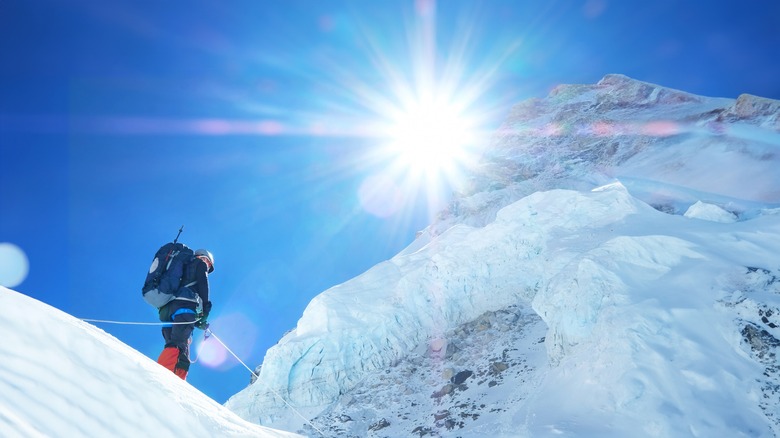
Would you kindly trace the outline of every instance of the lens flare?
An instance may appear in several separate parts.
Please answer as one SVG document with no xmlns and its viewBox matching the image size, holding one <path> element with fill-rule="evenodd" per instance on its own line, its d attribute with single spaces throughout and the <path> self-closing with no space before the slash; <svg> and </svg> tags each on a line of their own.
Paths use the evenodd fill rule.
<svg viewBox="0 0 780 438">
<path fill-rule="evenodd" d="M 453 106 L 437 103 L 430 103 L 410 107 L 396 119 L 390 135 L 392 139 L 387 147 L 391 155 L 395 155 L 399 165 L 418 175 L 428 175 L 437 177 L 442 174 L 452 174 L 458 166 L 468 162 L 470 148 L 475 142 L 475 130 L 467 116 L 462 115 Z"/>
<path fill-rule="evenodd" d="M 11 288 L 16 287 L 22 283 L 26 278 L 29 271 L 29 264 L 28 259 L 24 251 L 17 246 L 11 243 L 0 243 L 0 285 L 6 287 Z"/>
<path fill-rule="evenodd" d="M 197 349 L 198 361 L 204 365 L 211 368 L 215 368 L 225 363 L 227 359 L 228 355 L 227 351 L 219 344 L 213 341 L 204 341 L 199 344 Z"/>
<path fill-rule="evenodd" d="M 257 326 L 241 313 L 230 313 L 221 315 L 213 320 L 209 318 L 211 327 L 214 333 L 218 333 L 219 338 L 229 346 L 233 353 L 244 360 L 250 357 L 256 343 L 258 332 Z M 241 364 L 215 339 L 196 340 L 197 361 L 205 366 L 222 370 L 229 369 Z"/>
<path fill-rule="evenodd" d="M 401 191 L 392 179 L 381 175 L 373 175 L 363 181 L 359 189 L 358 195 L 361 206 L 369 213 L 378 217 L 390 217 L 402 207 L 403 200 Z"/>
<path fill-rule="evenodd" d="M 370 162 L 383 163 L 376 172 L 385 180 L 391 180 L 400 192 L 404 205 L 395 210 L 399 212 L 407 211 L 405 207 L 424 198 L 431 218 L 447 203 L 452 192 L 461 190 L 466 182 L 466 175 L 479 158 L 482 149 L 486 145 L 490 129 L 487 125 L 495 116 L 498 106 L 495 100 L 486 97 L 494 80 L 493 73 L 502 60 L 490 56 L 491 64 L 485 68 L 476 68 L 468 53 L 467 42 L 474 36 L 468 26 L 447 50 L 440 52 L 437 47 L 436 22 L 436 2 L 432 0 L 416 2 L 416 18 L 407 29 L 409 46 L 403 57 L 389 51 L 368 34 L 373 63 L 387 87 L 378 89 L 358 80 L 352 80 L 346 90 L 371 118 L 376 144 Z M 393 195 L 385 198 L 393 207 L 397 198 Z M 508 45 L 506 56 L 518 46 Z"/>
</svg>

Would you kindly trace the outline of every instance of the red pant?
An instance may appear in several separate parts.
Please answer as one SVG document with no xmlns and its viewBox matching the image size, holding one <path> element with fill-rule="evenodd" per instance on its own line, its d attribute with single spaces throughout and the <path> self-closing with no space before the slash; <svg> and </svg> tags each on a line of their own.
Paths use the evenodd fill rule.
<svg viewBox="0 0 780 438">
<path fill-rule="evenodd" d="M 165 347 L 163 350 L 157 360 L 157 362 L 184 380 L 185 380 L 188 372 L 189 361 L 185 358 L 187 366 L 187 369 L 186 369 L 177 365 L 182 361 L 180 357 L 182 353 L 177 347 Z"/>
<path fill-rule="evenodd" d="M 162 334 L 165 340 L 165 347 L 158 358 L 157 362 L 173 372 L 178 376 L 185 380 L 190 366 L 189 353 L 189 347 L 191 340 L 191 335 L 194 329 L 195 313 L 176 313 L 173 318 L 173 322 L 179 324 L 174 324 L 170 327 L 163 327 Z"/>
</svg>

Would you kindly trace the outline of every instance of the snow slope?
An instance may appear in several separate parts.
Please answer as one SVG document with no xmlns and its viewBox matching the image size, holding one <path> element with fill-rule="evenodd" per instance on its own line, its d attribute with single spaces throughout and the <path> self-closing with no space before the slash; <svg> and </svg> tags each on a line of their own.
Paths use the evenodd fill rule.
<svg viewBox="0 0 780 438">
<path fill-rule="evenodd" d="M 294 329 L 267 352 L 258 381 L 227 401 L 227 407 L 250 421 L 329 436 L 774 436 L 780 433 L 780 371 L 774 360 L 780 348 L 780 177 L 779 103 L 747 95 L 734 100 L 704 98 L 611 74 L 595 85 L 562 86 L 545 99 L 527 101 L 514 109 L 474 174 L 473 183 L 416 242 L 395 257 L 314 298 Z M 279 398 L 280 394 L 311 420 L 317 431 L 302 422 Z"/>
<path fill-rule="evenodd" d="M 291 437 L 298 435 L 274 430 L 246 422 L 148 358 L 101 330 L 43 303 L 0 286 L 0 324 L 3 328 L 3 340 L 0 345 L 0 434 L 4 437 L 86 437 L 119 436 L 134 437 L 159 436 L 214 437 L 218 436 Z"/>
</svg>

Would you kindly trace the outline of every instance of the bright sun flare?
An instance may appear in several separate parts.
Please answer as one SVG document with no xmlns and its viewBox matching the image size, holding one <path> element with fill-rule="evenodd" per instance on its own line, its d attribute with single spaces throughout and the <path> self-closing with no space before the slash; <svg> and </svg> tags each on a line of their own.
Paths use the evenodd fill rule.
<svg viewBox="0 0 780 438">
<path fill-rule="evenodd" d="M 485 132 L 485 124 L 495 117 L 496 102 L 488 90 L 495 82 L 494 73 L 498 65 L 517 45 L 508 46 L 504 54 L 480 54 L 480 63 L 470 60 L 469 45 L 474 32 L 446 34 L 445 38 L 436 38 L 436 0 L 421 0 L 416 3 L 416 14 L 407 29 L 408 50 L 397 52 L 388 49 L 384 38 L 375 37 L 368 32 L 365 36 L 369 65 L 377 69 L 365 77 L 372 79 L 381 78 L 379 82 L 365 82 L 357 75 L 348 73 L 343 84 L 344 91 L 362 112 L 371 114 L 370 119 L 356 123 L 355 135 L 364 135 L 376 141 L 359 161 L 373 171 L 361 184 L 358 195 L 365 210 L 379 217 L 389 217 L 400 211 L 411 211 L 424 202 L 428 207 L 431 218 L 443 208 L 455 192 L 468 188 L 469 175 L 488 139 Z M 440 52 L 436 44 L 442 41 L 450 42 L 450 47 Z"/>
<path fill-rule="evenodd" d="M 473 129 L 468 119 L 451 106 L 430 104 L 432 105 L 418 105 L 407 109 L 395 120 L 390 132 L 390 142 L 388 146 L 390 154 L 395 155 L 399 165 L 405 166 L 412 174 L 429 178 L 441 176 L 442 173 L 451 173 L 454 168 L 468 159 L 468 150 L 474 139 Z"/>
</svg>

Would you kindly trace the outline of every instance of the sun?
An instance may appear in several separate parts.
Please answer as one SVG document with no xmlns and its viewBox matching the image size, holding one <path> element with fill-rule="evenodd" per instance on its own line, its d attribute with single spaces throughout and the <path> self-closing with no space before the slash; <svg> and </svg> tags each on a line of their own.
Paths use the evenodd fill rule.
<svg viewBox="0 0 780 438">
<path fill-rule="evenodd" d="M 397 166 L 404 168 L 414 177 L 432 180 L 452 175 L 460 167 L 468 163 L 475 140 L 475 128 L 472 120 L 455 105 L 435 102 L 416 103 L 398 111 L 391 120 L 389 133 L 388 154 L 394 156 Z"/>
<path fill-rule="evenodd" d="M 476 27 L 469 15 L 462 18 L 466 31 L 436 33 L 436 0 L 418 0 L 411 21 L 402 23 L 407 35 L 399 34 L 392 38 L 375 34 L 366 26 L 359 35 L 361 42 L 360 63 L 332 64 L 337 80 L 327 82 L 325 89 L 336 91 L 345 101 L 329 100 L 329 115 L 323 122 L 323 135 L 331 132 L 366 140 L 351 159 L 351 164 L 365 175 L 358 188 L 357 195 L 363 210 L 383 218 L 393 217 L 403 220 L 425 208 L 429 217 L 434 218 L 460 193 L 466 193 L 482 154 L 489 146 L 496 117 L 502 110 L 502 100 L 509 96 L 496 96 L 492 90 L 500 78 L 496 74 L 498 67 L 516 48 L 516 43 L 497 48 L 498 52 L 475 53 Z"/>
<path fill-rule="evenodd" d="M 374 126 L 375 131 L 381 139 L 368 161 L 380 165 L 360 186 L 359 197 L 363 209 L 376 216 L 388 217 L 423 200 L 430 209 L 429 214 L 433 215 L 445 205 L 452 193 L 463 189 L 470 169 L 478 160 L 483 141 L 479 129 L 479 120 L 470 106 L 458 103 L 451 94 L 446 94 L 440 99 L 408 99 L 403 103 L 385 107 L 383 113 L 384 121 Z"/>
</svg>

